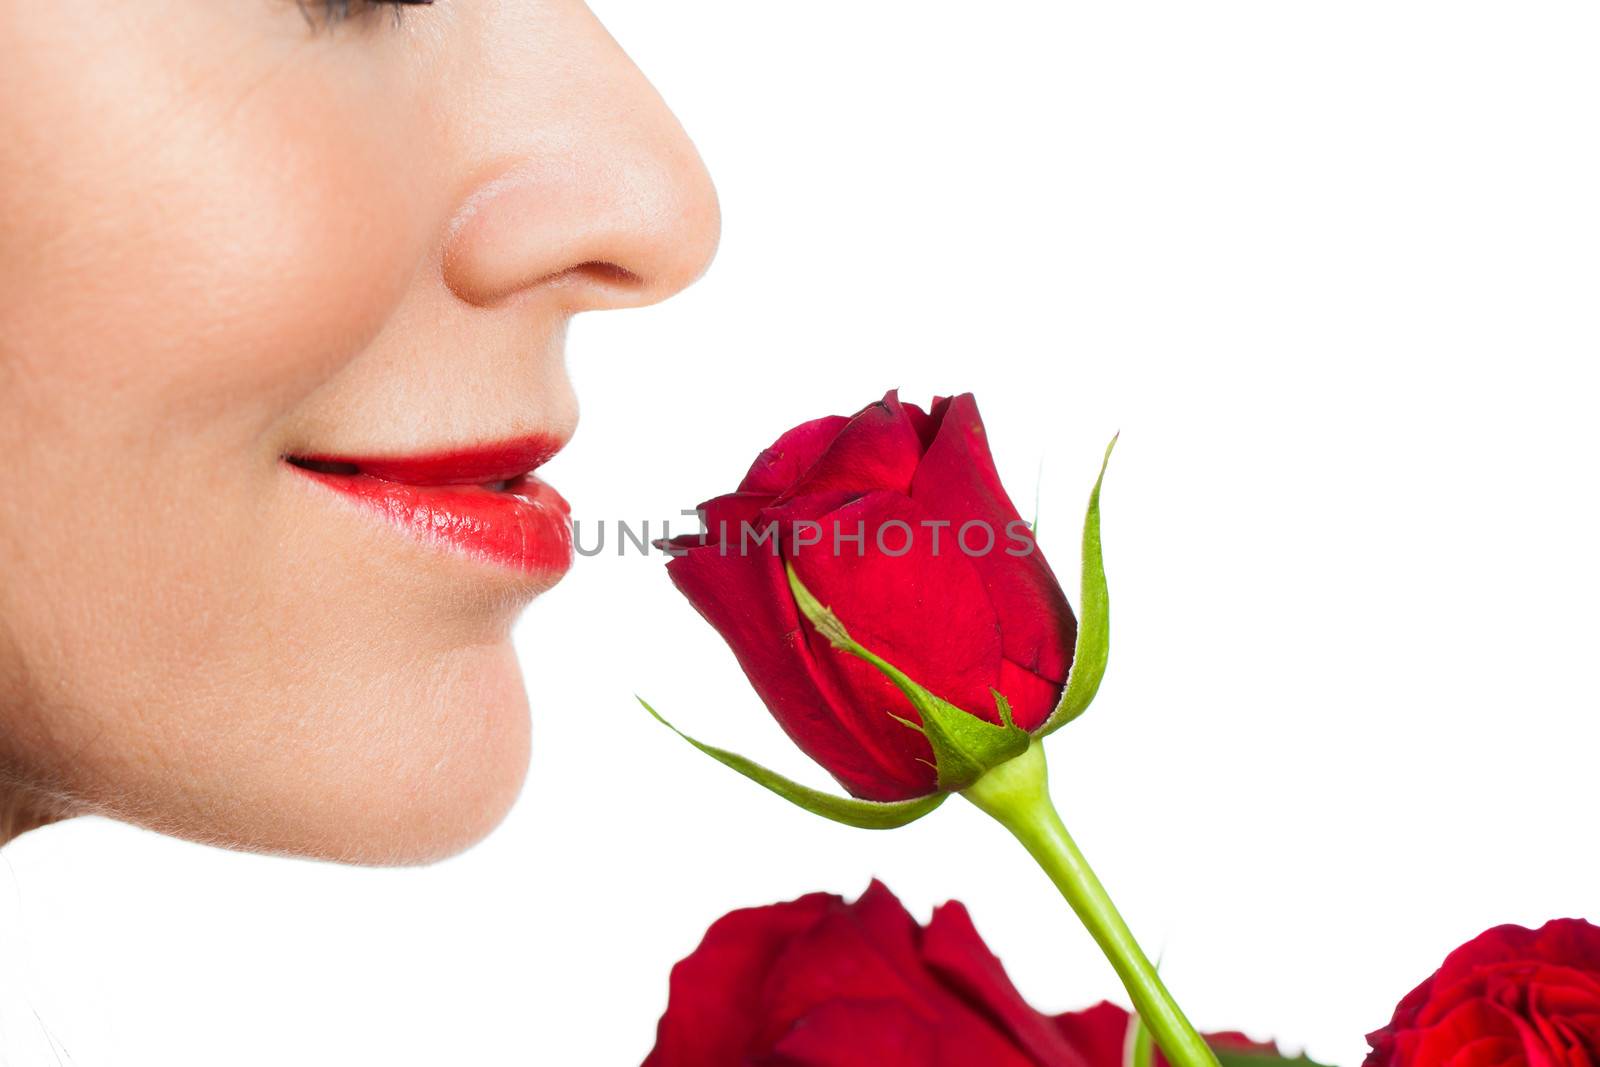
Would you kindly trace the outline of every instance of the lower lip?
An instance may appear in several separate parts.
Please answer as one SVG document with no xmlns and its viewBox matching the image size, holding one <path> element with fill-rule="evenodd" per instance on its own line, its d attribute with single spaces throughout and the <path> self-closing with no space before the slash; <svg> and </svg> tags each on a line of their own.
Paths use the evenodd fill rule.
<svg viewBox="0 0 1600 1067">
<path fill-rule="evenodd" d="M 530 473 L 519 477 L 502 489 L 473 485 L 413 485 L 360 474 L 330 474 L 293 465 L 294 470 L 386 517 L 390 523 L 425 544 L 448 546 L 467 555 L 518 571 L 558 577 L 571 567 L 573 542 L 567 502 L 551 487 Z"/>
</svg>

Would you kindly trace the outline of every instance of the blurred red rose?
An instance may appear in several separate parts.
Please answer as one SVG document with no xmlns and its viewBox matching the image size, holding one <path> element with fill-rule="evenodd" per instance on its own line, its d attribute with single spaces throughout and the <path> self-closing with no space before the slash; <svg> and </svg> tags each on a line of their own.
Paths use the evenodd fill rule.
<svg viewBox="0 0 1600 1067">
<path fill-rule="evenodd" d="M 733 911 L 712 924 L 697 949 L 672 969 L 668 1008 L 658 1024 L 657 1041 L 643 1067 L 1099 1067 L 1121 1067 L 1130 1014 L 1110 1004 L 1051 1018 L 1027 1005 L 976 931 L 965 908 L 955 901 L 936 908 L 928 925 L 921 928 L 885 886 L 875 880 L 854 904 L 832 894 L 814 893 L 789 902 Z M 1208 1037 L 1218 1048 L 1266 1049 L 1231 1034 Z"/>
<path fill-rule="evenodd" d="M 1600 1067 L 1600 928 L 1580 919 L 1557 919 L 1534 931 L 1514 924 L 1492 928 L 1449 954 L 1439 969 L 1400 1002 L 1389 1025 L 1368 1035 L 1371 1050 L 1365 1067 Z"/>
<path fill-rule="evenodd" d="M 833 647 L 804 622 L 786 579 L 785 562 L 791 562 L 804 585 L 838 615 L 854 639 L 892 663 L 929 691 L 968 712 L 999 723 L 991 688 L 1008 698 L 1016 724 L 1031 733 L 1045 722 L 1062 692 L 1076 641 L 1076 621 L 1062 590 L 1001 484 L 972 394 L 935 399 L 928 413 L 890 393 L 850 417 L 829 416 L 792 428 L 759 456 L 735 491 L 702 504 L 708 534 L 673 539 L 670 578 L 729 644 L 756 690 L 794 742 L 858 798 L 891 802 L 926 795 L 937 789 L 932 752 L 925 737 L 893 718 L 917 719 L 909 701 L 874 667 Z"/>
</svg>

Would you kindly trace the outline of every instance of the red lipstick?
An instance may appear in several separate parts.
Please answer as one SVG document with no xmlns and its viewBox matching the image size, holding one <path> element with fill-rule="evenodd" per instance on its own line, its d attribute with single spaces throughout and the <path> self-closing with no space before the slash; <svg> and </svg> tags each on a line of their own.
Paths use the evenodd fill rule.
<svg viewBox="0 0 1600 1067">
<path fill-rule="evenodd" d="M 573 543 L 567 502 L 532 472 L 558 451 L 562 442 L 541 434 L 513 440 L 411 456 L 356 456 L 319 453 L 286 456 L 285 461 L 301 474 L 382 514 L 393 524 L 424 542 L 449 546 L 472 556 L 522 571 L 558 576 L 570 568 Z"/>
</svg>

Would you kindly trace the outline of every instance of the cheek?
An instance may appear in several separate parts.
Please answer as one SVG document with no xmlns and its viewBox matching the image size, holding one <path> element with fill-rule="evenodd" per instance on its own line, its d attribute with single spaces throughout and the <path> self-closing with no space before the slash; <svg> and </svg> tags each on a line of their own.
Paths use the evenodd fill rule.
<svg viewBox="0 0 1600 1067">
<path fill-rule="evenodd" d="M 418 238 L 404 223 L 421 213 L 392 179 L 381 141 L 356 136 L 299 94 L 284 94 L 241 104 L 229 115 L 169 121 L 148 132 L 148 145 L 108 144 L 98 136 L 62 140 L 59 158 L 33 159 L 38 180 L 0 206 L 15 223 L 0 230 L 4 328 L 0 347 L 11 374 L 27 378 L 42 414 L 130 445 L 171 444 L 204 432 L 242 444 L 261 433 L 362 350 L 382 328 L 406 289 L 419 259 Z M 100 179 L 86 188 L 86 172 Z"/>
<path fill-rule="evenodd" d="M 141 22 L 150 40 L 94 41 L 114 20 L 88 15 L 0 20 L 40 48 L 0 81 L 0 336 L 0 445 L 9 462 L 7 499 L 0 501 L 0 534 L 17 538 L 33 570 L 63 582 L 78 574 L 112 591 L 139 580 L 141 561 L 169 559 L 178 580 L 203 579 L 205 542 L 242 536 L 199 518 L 235 519 L 277 458 L 269 436 L 273 426 L 361 351 L 385 324 L 416 270 L 418 237 L 405 224 L 422 214 L 391 175 L 397 168 L 383 130 L 363 135 L 351 115 L 316 105 L 327 89 L 287 51 L 240 65 L 244 42 L 221 37 L 209 65 L 193 58 L 217 27 L 177 25 L 170 41 L 155 31 L 161 17 Z M 13 83 L 34 82 L 39 90 L 17 98 L 3 92 Z M 65 80 L 49 66 L 67 57 L 74 76 Z"/>
<path fill-rule="evenodd" d="M 287 53 L 252 70 L 196 64 L 147 41 L 121 41 L 84 58 L 68 93 L 43 58 L 0 77 L 0 451 L 8 458 L 0 517 L 0 691 L 10 710 L 0 742 L 0 772 L 19 766 L 104 810 L 185 836 L 358 859 L 419 857 L 476 839 L 514 798 L 526 762 L 527 722 L 521 678 L 502 635 L 451 623 L 434 590 L 401 602 L 372 595 L 386 575 L 353 575 L 322 558 L 282 497 L 275 428 L 379 336 L 428 257 L 440 205 L 424 203 L 420 137 L 327 104 L 331 91 Z M 13 80 L 42 86 L 14 109 Z"/>
</svg>

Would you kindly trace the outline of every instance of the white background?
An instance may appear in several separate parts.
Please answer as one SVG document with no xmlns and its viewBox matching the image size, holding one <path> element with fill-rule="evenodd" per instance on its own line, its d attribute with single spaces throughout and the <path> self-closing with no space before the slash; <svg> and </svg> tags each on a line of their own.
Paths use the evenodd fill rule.
<svg viewBox="0 0 1600 1067">
<path fill-rule="evenodd" d="M 1041 471 L 1042 545 L 1072 590 L 1080 511 L 1105 439 L 1123 431 L 1103 500 L 1115 633 L 1110 673 L 1092 712 L 1050 741 L 1055 794 L 1067 820 L 1197 1024 L 1244 1029 L 1351 1067 L 1397 1001 L 1456 944 L 1491 924 L 1600 913 L 1595 842 L 1597 717 L 1596 297 L 1600 277 L 1598 12 L 1591 3 L 1188 2 L 1091 5 L 605 1 L 596 10 L 677 110 L 719 182 L 726 234 L 709 275 L 662 307 L 580 318 L 569 340 L 585 423 L 549 473 L 583 518 L 663 519 L 733 486 L 756 451 L 797 421 L 857 409 L 893 385 L 923 404 L 936 392 L 976 391 L 1003 474 L 1026 515 Z M 427 869 L 366 870 L 218 852 L 91 819 L 48 828 L 6 847 L 0 867 L 0 1020 L 7 1063 L 51 1063 L 46 1027 L 82 1067 L 321 1064 L 636 1064 L 650 1046 L 670 967 L 723 911 L 825 889 L 853 897 L 877 874 L 924 920 L 933 903 L 959 897 L 1027 997 L 1052 1012 L 1119 996 L 1112 973 L 1017 846 L 959 799 L 902 832 L 852 831 L 800 813 L 686 747 L 636 707 L 638 691 L 686 728 L 823 786 L 830 780 L 785 743 L 719 640 L 669 585 L 659 556 L 585 559 L 518 629 L 535 708 L 535 762 L 521 802 L 502 828 L 467 854 Z"/>
</svg>

